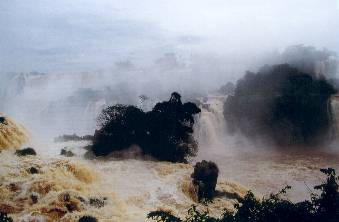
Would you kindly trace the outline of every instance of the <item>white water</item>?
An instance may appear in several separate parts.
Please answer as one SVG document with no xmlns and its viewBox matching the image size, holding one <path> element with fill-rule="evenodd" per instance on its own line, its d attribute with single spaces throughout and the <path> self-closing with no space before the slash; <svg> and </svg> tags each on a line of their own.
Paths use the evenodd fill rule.
<svg viewBox="0 0 339 222">
<path fill-rule="evenodd" d="M 207 147 L 211 150 L 215 150 L 225 146 L 225 135 L 227 135 L 225 121 L 223 111 L 223 107 L 226 97 L 221 96 L 219 97 L 208 97 L 207 101 L 202 101 L 205 99 L 201 99 L 201 106 L 200 104 L 201 112 L 197 120 L 194 131 L 194 135 L 199 144 L 199 145 Z"/>
<path fill-rule="evenodd" d="M 52 96 L 58 88 L 40 85 L 45 76 L 27 78 L 23 88 L 13 85 L 9 87 L 6 110 L 21 120 L 33 134 L 32 144 L 42 158 L 48 163 L 51 159 L 77 161 L 89 167 L 101 177 L 93 186 L 103 195 L 113 193 L 121 202 L 125 214 L 132 214 L 132 219 L 127 221 L 138 221 L 143 220 L 147 212 L 159 206 L 170 206 L 176 211 L 183 214 L 192 201 L 182 191 L 183 181 L 188 181 L 192 169 L 190 165 L 185 166 L 141 160 L 87 160 L 83 158 L 85 142 L 58 143 L 52 143 L 48 140 L 44 140 L 40 133 L 44 135 L 47 131 L 50 137 L 65 133 L 76 133 L 80 134 L 93 132 L 95 128 L 95 120 L 97 115 L 108 103 L 114 101 L 106 99 L 108 90 L 97 95 L 93 92 L 76 94 L 77 90 L 69 87 L 55 98 Z M 294 200 L 306 199 L 309 195 L 309 190 L 323 178 L 318 168 L 331 167 L 339 170 L 339 155 L 323 150 L 300 150 L 293 152 L 281 152 L 272 147 L 256 147 L 252 145 L 243 137 L 228 134 L 223 114 L 223 105 L 226 97 L 220 96 L 209 96 L 201 100 L 201 107 L 202 111 L 197 118 L 194 135 L 199 144 L 199 152 L 194 162 L 203 159 L 215 161 L 220 169 L 220 181 L 229 180 L 238 182 L 258 193 L 265 194 L 278 191 L 286 185 L 292 185 L 293 189 L 290 193 L 290 197 Z M 60 150 L 65 147 L 74 152 L 76 157 L 66 158 L 59 155 Z M 111 217 L 111 214 L 107 208 L 104 214 L 105 218 Z M 55 81 L 65 81 L 55 79 Z M 87 81 L 83 80 L 83 85 Z M 71 97 L 76 95 L 80 97 Z"/>
<path fill-rule="evenodd" d="M 291 185 L 292 189 L 288 195 L 292 200 L 301 200 L 309 198 L 310 190 L 322 180 L 323 176 L 319 171 L 320 168 L 332 167 L 339 171 L 339 150 L 336 145 L 337 141 L 331 144 L 317 149 L 300 148 L 296 147 L 295 150 L 287 150 L 281 147 L 277 148 L 269 145 L 255 145 L 240 135 L 230 135 L 227 131 L 223 114 L 223 105 L 226 98 L 221 96 L 209 96 L 201 106 L 202 111 L 198 119 L 195 129 L 195 136 L 199 144 L 199 152 L 196 161 L 203 159 L 215 161 L 219 166 L 222 177 L 239 182 L 249 188 L 259 193 L 267 195 L 271 192 L 277 192 L 286 185 Z M 338 114 L 338 102 L 334 98 L 332 101 L 333 114 L 337 125 L 339 122 L 337 119 Z"/>
</svg>

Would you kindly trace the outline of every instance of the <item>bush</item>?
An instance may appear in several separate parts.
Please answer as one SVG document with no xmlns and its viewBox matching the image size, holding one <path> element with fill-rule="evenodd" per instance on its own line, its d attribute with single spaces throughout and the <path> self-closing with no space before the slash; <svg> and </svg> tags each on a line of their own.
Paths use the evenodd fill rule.
<svg viewBox="0 0 339 222">
<path fill-rule="evenodd" d="M 195 187 L 199 201 L 204 200 L 210 200 L 213 198 L 215 191 L 219 170 L 217 166 L 214 162 L 208 161 L 203 160 L 203 161 L 197 163 L 194 167 L 194 171 L 191 176 L 193 184 Z"/>
<path fill-rule="evenodd" d="M 324 79 L 315 77 L 314 75 L 301 72 L 285 64 L 286 65 L 265 66 L 257 73 L 247 72 L 244 78 L 238 81 L 234 95 L 227 98 L 224 109 L 224 114 L 230 130 L 234 132 L 238 130 L 251 138 L 266 137 L 271 139 L 279 145 L 285 145 L 306 144 L 310 145 L 320 143 L 328 139 L 332 121 L 332 116 L 330 102 L 330 96 L 337 91 Z"/>
<path fill-rule="evenodd" d="M 101 156 L 109 154 L 112 152 L 122 150 L 135 144 L 140 146 L 144 154 L 148 154 L 160 160 L 176 162 L 186 162 L 188 157 L 195 155 L 196 151 L 197 145 L 192 136 L 194 120 L 193 115 L 199 113 L 200 109 L 194 104 L 189 102 L 182 105 L 181 96 L 177 93 L 172 93 L 170 100 L 165 102 L 157 103 L 151 112 L 144 112 L 138 108 L 133 106 L 117 105 L 106 108 L 99 117 L 100 129 L 95 132 L 92 149 L 96 156 Z"/>
<path fill-rule="evenodd" d="M 306 201 L 294 203 L 284 197 L 284 195 L 289 188 L 289 185 L 276 194 L 272 194 L 267 198 L 265 198 L 261 201 L 257 200 L 252 192 L 249 191 L 240 203 L 235 205 L 236 210 L 232 212 L 225 209 L 223 214 L 220 218 L 216 218 L 209 216 L 208 211 L 204 212 L 199 212 L 194 205 L 188 210 L 188 214 L 184 220 L 174 216 L 168 212 L 164 213 L 163 211 L 155 211 L 148 214 L 148 219 L 157 219 L 158 222 L 190 222 L 194 221 L 209 222 L 321 222 L 337 222 L 339 217 L 339 198 L 338 183 L 339 177 L 337 177 L 333 168 L 321 169 L 321 171 L 328 176 L 325 182 L 319 186 L 315 186 L 315 189 L 321 191 L 320 195 L 315 194 L 311 194 L 311 201 Z"/>
</svg>

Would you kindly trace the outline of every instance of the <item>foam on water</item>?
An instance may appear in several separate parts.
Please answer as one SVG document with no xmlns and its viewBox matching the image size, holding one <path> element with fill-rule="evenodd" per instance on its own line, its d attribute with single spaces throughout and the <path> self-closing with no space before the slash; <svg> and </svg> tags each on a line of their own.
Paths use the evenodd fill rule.
<svg viewBox="0 0 339 222">
<path fill-rule="evenodd" d="M 4 121 L 0 124 L 0 151 L 3 150 L 13 148 L 18 148 L 28 141 L 28 134 L 25 128 L 21 125 L 15 122 L 10 118 L 8 117 L 4 117 Z M 3 118 L 3 115 L 0 114 Z"/>
</svg>

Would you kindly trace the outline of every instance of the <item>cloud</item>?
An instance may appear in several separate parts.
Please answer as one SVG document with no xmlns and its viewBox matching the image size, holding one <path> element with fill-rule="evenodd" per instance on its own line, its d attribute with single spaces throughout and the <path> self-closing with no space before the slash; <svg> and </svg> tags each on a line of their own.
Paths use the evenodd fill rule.
<svg viewBox="0 0 339 222">
<path fill-rule="evenodd" d="M 0 71 L 28 71 L 32 70 L 51 71 L 66 69 L 84 70 L 90 68 L 99 68 L 109 66 L 115 62 L 127 59 L 139 60 L 140 62 L 151 61 L 167 52 L 194 53 L 213 53 L 222 54 L 263 51 L 282 48 L 288 45 L 302 43 L 319 47 L 325 47 L 339 51 L 339 41 L 337 37 L 339 33 L 339 14 L 335 3 L 312 0 L 279 0 L 275 1 L 257 0 L 212 0 L 208 1 L 198 0 L 174 0 L 170 1 L 160 0 L 146 0 L 142 1 L 132 0 L 75 0 L 71 1 L 65 0 L 54 1 L 50 0 L 36 0 L 31 2 L 16 0 L 1 0 L 0 5 L 0 59 L 1 63 Z"/>
</svg>

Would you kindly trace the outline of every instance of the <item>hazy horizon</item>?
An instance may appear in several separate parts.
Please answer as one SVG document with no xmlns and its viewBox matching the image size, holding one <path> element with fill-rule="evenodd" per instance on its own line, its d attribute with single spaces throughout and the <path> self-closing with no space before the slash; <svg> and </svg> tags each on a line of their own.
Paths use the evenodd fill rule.
<svg viewBox="0 0 339 222">
<path fill-rule="evenodd" d="M 28 72 L 32 71 L 47 72 L 78 72 L 108 69 L 127 62 L 142 68 L 153 66 L 165 53 L 174 53 L 180 61 L 187 61 L 194 57 L 209 58 L 208 63 L 218 58 L 226 63 L 240 63 L 244 60 L 251 60 L 264 54 L 281 50 L 290 45 L 302 44 L 315 46 L 320 49 L 324 47 L 333 51 L 339 52 L 339 28 L 339 1 L 320 2 L 315 0 L 273 1 L 260 0 L 256 1 L 243 0 L 183 1 L 157 1 L 153 0 L 141 1 L 129 0 L 125 2 L 104 0 L 92 1 L 86 0 L 64 1 L 39 0 L 29 3 L 17 0 L 3 0 L 0 4 L 0 23 L 2 31 L 0 38 L 0 72 Z"/>
</svg>

